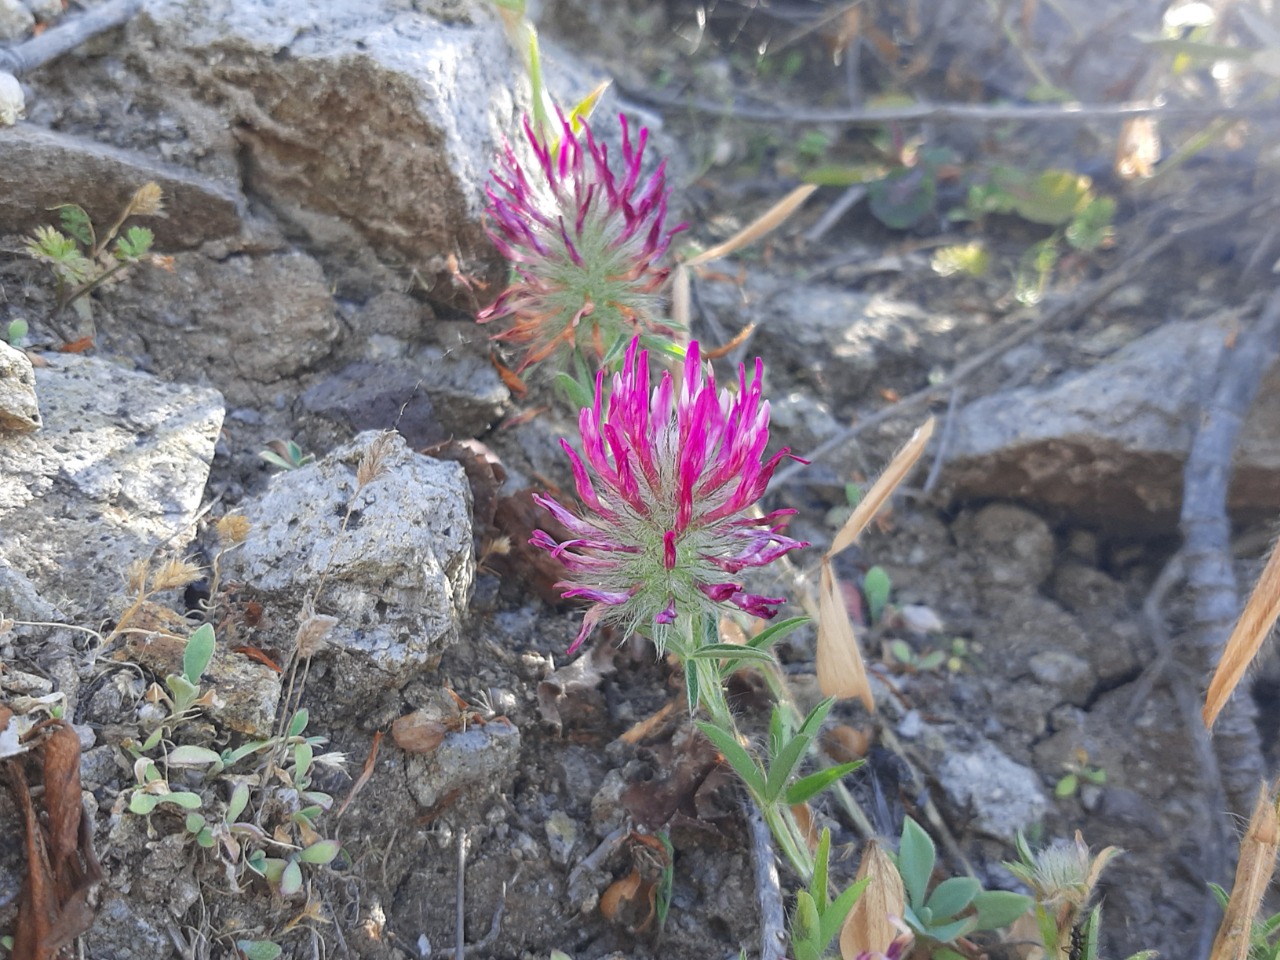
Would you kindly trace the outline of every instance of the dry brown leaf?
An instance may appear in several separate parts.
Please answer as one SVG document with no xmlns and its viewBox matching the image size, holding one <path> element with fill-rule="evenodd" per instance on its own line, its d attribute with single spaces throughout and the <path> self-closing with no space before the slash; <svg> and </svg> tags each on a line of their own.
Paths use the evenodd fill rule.
<svg viewBox="0 0 1280 960">
<path fill-rule="evenodd" d="M 808 803 L 801 803 L 790 806 L 791 812 L 811 853 L 816 851 L 820 839 L 815 819 Z"/>
<path fill-rule="evenodd" d="M 341 817 L 350 804 L 367 783 L 371 777 L 376 767 L 376 760 L 378 755 L 383 734 L 381 731 L 375 731 L 370 750 L 363 765 L 361 772 L 353 784 L 338 810 L 336 816 Z"/>
<path fill-rule="evenodd" d="M 931 416 L 914 433 L 904 446 L 900 449 L 884 472 L 862 499 L 834 539 L 826 555 L 828 559 L 838 555 L 854 543 L 862 531 L 881 508 L 916 463 L 932 435 L 935 421 Z"/>
<path fill-rule="evenodd" d="M 1241 841 L 1238 863 L 1231 895 L 1211 951 L 1210 960 L 1247 960 L 1253 923 L 1274 871 L 1280 834 L 1274 789 L 1263 783 L 1245 834 Z"/>
<path fill-rule="evenodd" d="M 1280 541 L 1277 542 L 1231 634 L 1208 688 L 1203 713 L 1205 725 L 1211 729 L 1219 713 L 1238 685 L 1280 615 Z"/>
<path fill-rule="evenodd" d="M 860 954 L 883 955 L 900 933 L 894 921 L 902 918 L 905 907 L 905 891 L 897 869 L 876 840 L 872 839 L 866 843 L 856 880 L 870 877 L 869 882 L 846 919 L 840 934 L 840 949 L 842 960 L 855 960 Z"/>
<path fill-rule="evenodd" d="M 1008 944 L 1015 951 L 1021 960 L 1045 960 L 1047 954 L 1041 942 L 1041 935 L 1036 917 L 1029 911 L 1018 918 L 1009 928 Z"/>
<path fill-rule="evenodd" d="M 449 728 L 438 720 L 430 718 L 423 711 L 419 710 L 398 718 L 391 724 L 391 735 L 397 746 L 410 753 L 423 754 L 432 753 L 440 746 Z"/>
<path fill-rule="evenodd" d="M 836 763 L 849 763 L 865 757 L 872 743 L 872 735 L 865 730 L 841 724 L 825 730 L 821 733 L 819 741 L 824 753 Z"/>
<path fill-rule="evenodd" d="M 684 263 L 685 268 L 689 268 L 725 257 L 757 241 L 778 227 L 798 209 L 818 187 L 811 183 L 796 188 L 757 219 L 725 241 L 697 255 Z M 678 323 L 680 317 L 673 317 Z"/>
<path fill-rule="evenodd" d="M 1129 118 L 1122 125 L 1118 139 L 1114 168 L 1117 176 L 1126 181 L 1150 178 L 1161 155 L 1161 143 L 1155 118 L 1149 116 Z"/>
<path fill-rule="evenodd" d="M 829 558 L 824 558 L 821 563 L 818 611 L 816 670 L 820 690 L 824 695 L 842 698 L 859 697 L 869 712 L 875 712 L 875 705 L 859 645 L 839 585 L 834 577 Z"/>
</svg>

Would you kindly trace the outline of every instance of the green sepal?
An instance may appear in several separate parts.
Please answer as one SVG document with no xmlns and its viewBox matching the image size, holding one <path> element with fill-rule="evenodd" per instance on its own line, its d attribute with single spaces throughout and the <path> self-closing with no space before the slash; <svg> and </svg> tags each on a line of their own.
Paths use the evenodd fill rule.
<svg viewBox="0 0 1280 960">
<path fill-rule="evenodd" d="M 907 817 L 904 821 L 897 860 L 897 864 L 909 904 L 914 907 L 924 905 L 928 885 L 936 860 L 936 851 L 933 841 L 914 819 Z"/>
</svg>

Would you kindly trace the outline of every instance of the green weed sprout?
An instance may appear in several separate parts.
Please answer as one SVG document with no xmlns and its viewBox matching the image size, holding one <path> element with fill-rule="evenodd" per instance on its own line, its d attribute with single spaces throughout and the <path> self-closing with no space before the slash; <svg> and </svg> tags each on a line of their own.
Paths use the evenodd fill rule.
<svg viewBox="0 0 1280 960">
<path fill-rule="evenodd" d="M 147 227 L 124 225 L 130 217 L 162 215 L 163 197 L 158 183 L 148 182 L 135 192 L 112 225 L 100 236 L 86 211 L 79 204 L 70 203 L 51 208 L 58 212 L 61 230 L 48 226 L 39 226 L 26 244 L 26 252 L 33 258 L 48 265 L 54 277 L 56 300 L 48 321 L 57 329 L 57 320 L 68 307 L 74 308 L 81 322 L 92 322 L 92 309 L 86 295 L 95 289 L 116 280 L 123 271 L 149 257 L 155 236 Z M 168 259 L 151 257 L 152 261 L 162 266 L 168 266 Z"/>
<path fill-rule="evenodd" d="M 1034 901 L 1025 895 L 1001 890 L 985 891 L 977 879 L 970 877 L 951 877 L 930 888 L 930 882 L 936 861 L 936 851 L 932 838 L 909 816 L 904 822 L 897 858 L 897 864 L 907 898 L 903 919 L 936 960 L 964 960 L 965 955 L 952 945 L 973 932 L 996 930 L 1009 925 L 1033 907 Z"/>
</svg>

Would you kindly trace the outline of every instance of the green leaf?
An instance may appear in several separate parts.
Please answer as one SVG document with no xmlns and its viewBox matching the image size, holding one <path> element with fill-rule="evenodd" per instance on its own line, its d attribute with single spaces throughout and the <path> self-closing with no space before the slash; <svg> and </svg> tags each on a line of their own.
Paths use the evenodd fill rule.
<svg viewBox="0 0 1280 960">
<path fill-rule="evenodd" d="M 1097 960 L 1099 951 L 1099 944 L 1101 929 L 1101 906 L 1097 906 L 1089 914 L 1088 918 L 1080 928 L 1080 936 L 1082 947 L 1080 954 L 1081 960 Z"/>
<path fill-rule="evenodd" d="M 798 780 L 787 789 L 784 800 L 789 806 L 806 802 L 849 773 L 861 767 L 865 761 L 859 760 L 821 770 Z"/>
<path fill-rule="evenodd" d="M 828 874 L 831 839 L 829 828 L 824 828 L 820 836 L 819 844 L 815 853 L 813 874 L 810 881 L 809 888 L 820 915 L 826 911 L 828 904 Z"/>
<path fill-rule="evenodd" d="M 888 602 L 892 587 L 891 580 L 887 572 L 883 567 L 876 565 L 867 570 L 864 576 L 863 591 L 868 603 L 868 609 L 871 621 L 878 623 Z"/>
<path fill-rule="evenodd" d="M 1077 791 L 1079 784 L 1077 775 L 1073 773 L 1068 773 L 1061 778 L 1055 786 L 1054 791 L 1055 797 L 1063 799 L 1072 797 Z"/>
<path fill-rule="evenodd" d="M 192 810 L 199 809 L 202 804 L 202 799 L 198 794 L 186 791 L 178 791 L 159 796 L 159 799 L 163 802 L 167 802 L 172 803 L 184 809 Z"/>
<path fill-rule="evenodd" d="M 214 837 L 212 832 L 207 826 L 198 832 L 195 837 L 195 841 L 197 845 L 204 849 L 211 849 L 214 845 Z"/>
<path fill-rule="evenodd" d="M 1109 197 L 1099 197 L 1091 200 L 1082 208 L 1068 225 L 1065 232 L 1066 239 L 1073 248 L 1087 252 L 1092 252 L 1100 247 L 1114 236 L 1113 222 L 1116 204 L 1114 199 Z"/>
<path fill-rule="evenodd" d="M 695 660 L 747 660 L 771 662 L 775 659 L 770 652 L 745 645 L 726 643 L 714 643 L 701 646 L 689 652 L 686 659 Z"/>
<path fill-rule="evenodd" d="M 64 231 L 79 242 L 86 248 L 92 249 L 96 241 L 92 222 L 86 211 L 77 204 L 64 204 L 53 208 L 58 211 L 60 223 Z"/>
<path fill-rule="evenodd" d="M 827 697 L 817 703 L 801 723 L 798 734 L 812 739 L 817 736 L 823 723 L 835 702 L 835 697 Z"/>
<path fill-rule="evenodd" d="M 163 736 L 163 727 L 158 727 L 150 733 L 139 749 L 144 752 L 151 750 L 159 743 Z"/>
<path fill-rule="evenodd" d="M 194 745 L 185 744 L 177 747 L 168 753 L 165 759 L 169 766 L 196 766 L 221 762 L 221 757 L 218 752 L 208 748 Z"/>
<path fill-rule="evenodd" d="M 295 745 L 294 750 L 295 771 L 298 777 L 304 776 L 311 767 L 313 760 L 313 750 L 311 746 L 305 742 Z"/>
<path fill-rule="evenodd" d="M 215 647 L 215 632 L 211 624 L 204 624 L 191 634 L 184 649 L 183 664 L 183 677 L 193 685 L 198 685 L 203 674 L 212 658 Z"/>
<path fill-rule="evenodd" d="M 838 896 L 823 913 L 820 920 L 819 938 L 822 942 L 824 951 L 840 931 L 849 913 L 870 881 L 871 877 L 865 877 L 849 887 Z"/>
<path fill-rule="evenodd" d="M 942 943 L 949 943 L 973 931 L 976 927 L 974 918 L 967 917 L 949 923 L 927 926 L 924 931 L 925 935 Z"/>
<path fill-rule="evenodd" d="M 302 708 L 295 712 L 290 721 L 289 732 L 289 736 L 293 737 L 300 736 L 305 729 L 309 720 L 309 712 L 306 708 Z"/>
<path fill-rule="evenodd" d="M 246 859 L 246 865 L 253 871 L 261 876 L 266 877 L 269 866 L 268 859 L 263 851 L 259 849 L 252 851 Z"/>
<path fill-rule="evenodd" d="M 130 812 L 139 815 L 147 815 L 154 811 L 160 801 L 160 796 L 139 791 L 135 791 L 130 795 L 129 806 Z"/>
<path fill-rule="evenodd" d="M 972 877 L 953 877 L 943 881 L 936 886 L 926 903 L 925 908 L 930 911 L 937 920 L 955 916 L 967 907 L 982 891 L 981 883 Z"/>
<path fill-rule="evenodd" d="M 12 346 L 16 348 L 20 348 L 29 333 L 29 325 L 26 320 L 19 318 L 10 321 L 6 329 L 5 339 Z"/>
<path fill-rule="evenodd" d="M 562 392 L 569 401 L 573 407 L 580 409 L 591 407 L 594 401 L 593 392 L 568 373 L 560 371 L 555 374 L 554 383 Z"/>
<path fill-rule="evenodd" d="M 691 714 L 696 711 L 700 702 L 700 692 L 695 669 L 685 668 L 684 673 L 686 700 Z"/>
<path fill-rule="evenodd" d="M 980 892 L 973 900 L 972 904 L 976 912 L 977 930 L 996 930 L 1012 924 L 1036 904 L 1032 898 L 1011 891 L 993 890 Z"/>
<path fill-rule="evenodd" d="M 246 960 L 275 960 L 282 954 L 282 947 L 270 941 L 240 939 L 236 941 L 236 947 L 245 956 Z"/>
<path fill-rule="evenodd" d="M 915 659 L 914 652 L 908 643 L 901 639 L 895 639 L 889 642 L 889 651 L 896 660 L 903 664 L 911 664 Z"/>
<path fill-rule="evenodd" d="M 708 722 L 697 720 L 697 726 L 719 751 L 753 794 L 759 797 L 764 796 L 765 784 L 763 774 L 756 762 L 738 742 L 734 736 Z"/>
<path fill-rule="evenodd" d="M 302 850 L 298 855 L 298 859 L 303 863 L 318 864 L 328 864 L 336 857 L 341 848 L 339 843 L 334 840 L 320 840 Z"/>
<path fill-rule="evenodd" d="M 945 652 L 939 650 L 935 650 L 917 660 L 915 666 L 918 671 L 926 672 L 938 669 L 943 663 L 946 658 Z"/>
<path fill-rule="evenodd" d="M 936 851 L 933 841 L 914 819 L 907 817 L 903 825 L 898 856 L 898 867 L 909 903 L 914 907 L 924 906 L 928 885 L 936 859 Z"/>
<path fill-rule="evenodd" d="M 810 617 L 793 617 L 773 624 L 748 641 L 747 646 L 762 650 L 767 649 L 775 643 L 801 626 L 811 622 Z"/>
<path fill-rule="evenodd" d="M 282 896 L 291 896 L 301 891 L 303 883 L 303 878 L 301 868 L 296 860 L 290 859 L 283 869 L 279 881 L 279 891 Z"/>
<path fill-rule="evenodd" d="M 820 916 L 816 905 L 809 891 L 801 890 L 796 893 L 796 905 L 791 924 L 792 948 L 795 953 L 795 960 L 821 960 L 821 955 L 826 945 L 817 943 L 820 933 Z"/>
<path fill-rule="evenodd" d="M 904 230 L 915 226 L 933 210 L 936 197 L 936 178 L 934 170 L 926 164 L 920 164 L 915 167 L 895 170 L 882 179 L 868 184 L 869 207 L 872 214 L 886 226 L 892 229 Z"/>
<path fill-rule="evenodd" d="M 235 823 L 246 808 L 250 795 L 248 785 L 242 782 L 235 785 L 228 806 L 225 818 L 227 823 Z"/>
<path fill-rule="evenodd" d="M 188 814 L 184 821 L 184 825 L 186 830 L 191 833 L 196 834 L 206 827 L 206 822 L 203 816 L 198 813 L 193 812 Z"/>
<path fill-rule="evenodd" d="M 774 756 L 770 758 L 768 773 L 763 798 L 766 804 L 773 804 L 781 798 L 788 782 L 813 741 L 811 737 L 801 733 L 794 737 Z"/>
<path fill-rule="evenodd" d="M 125 232 L 124 236 L 117 239 L 114 250 L 115 258 L 122 262 L 136 262 L 149 252 L 154 241 L 154 234 L 149 228 L 138 226 L 131 226 Z"/>
<path fill-rule="evenodd" d="M 1014 213 L 1028 221 L 1053 227 L 1065 225 L 1092 197 L 1092 181 L 1088 176 L 1061 169 L 1051 169 L 1035 174 L 1013 168 L 999 167 L 992 172 L 991 183 L 993 190 L 988 196 L 989 202 L 996 204 L 993 212 Z"/>
</svg>

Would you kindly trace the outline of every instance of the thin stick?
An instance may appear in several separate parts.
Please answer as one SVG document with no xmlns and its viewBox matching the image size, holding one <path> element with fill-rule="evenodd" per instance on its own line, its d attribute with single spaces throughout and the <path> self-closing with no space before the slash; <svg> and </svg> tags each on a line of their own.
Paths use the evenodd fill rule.
<svg viewBox="0 0 1280 960">
<path fill-rule="evenodd" d="M 869 428 L 893 418 L 911 414 L 944 395 L 975 371 L 987 367 L 991 362 L 1040 332 L 1066 322 L 1090 309 L 1126 283 L 1144 266 L 1164 254 L 1190 232 L 1214 227 L 1247 213 L 1265 208 L 1255 202 L 1242 204 L 1168 230 L 1149 243 L 1123 264 L 1033 321 L 1021 324 L 1009 335 L 991 347 L 958 364 L 950 374 L 938 383 L 922 389 L 862 419 L 825 441 L 803 457 L 811 463 L 824 459 Z M 802 465 L 792 464 L 774 474 L 769 489 L 776 489 L 797 477 Z M 1278 206 L 1274 201 L 1264 205 L 1268 212 Z"/>
<path fill-rule="evenodd" d="M 0 69 L 18 76 L 26 74 L 76 48 L 95 36 L 125 23 L 142 7 L 142 0 L 111 0 L 74 17 L 11 49 L 0 49 Z"/>
<path fill-rule="evenodd" d="M 686 110 L 718 116 L 729 116 L 738 121 L 786 126 L 823 123 L 851 126 L 877 126 L 890 122 L 962 122 L 966 123 L 1029 122 L 1081 123 L 1093 120 L 1124 120 L 1148 116 L 1169 119 L 1271 116 L 1276 109 L 1218 106 L 1162 106 L 1146 101 L 1106 104 L 993 104 L 917 103 L 900 106 L 845 109 L 786 109 L 748 104 L 731 104 L 695 97 L 667 96 L 619 85 L 627 96 L 655 107 Z"/>
<path fill-rule="evenodd" d="M 925 495 L 930 494 L 933 490 L 944 466 L 952 437 L 956 413 L 963 395 L 963 389 L 957 386 L 951 393 L 939 440 L 934 458 L 922 489 Z"/>
<path fill-rule="evenodd" d="M 770 831 L 755 803 L 747 799 L 745 803 L 751 841 L 751 854 L 757 901 L 760 914 L 760 960 L 785 960 L 786 933 L 785 912 Z"/>
<path fill-rule="evenodd" d="M 456 843 L 457 847 L 456 905 L 455 920 L 455 960 L 465 960 L 466 954 L 465 931 L 465 872 L 469 841 L 467 830 L 463 829 L 458 831 Z"/>
</svg>

